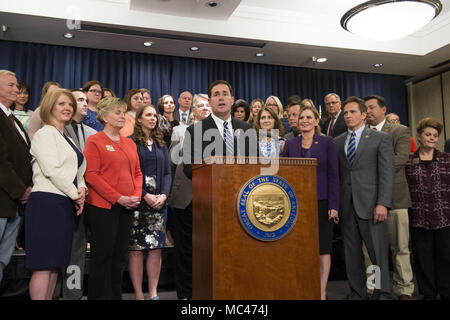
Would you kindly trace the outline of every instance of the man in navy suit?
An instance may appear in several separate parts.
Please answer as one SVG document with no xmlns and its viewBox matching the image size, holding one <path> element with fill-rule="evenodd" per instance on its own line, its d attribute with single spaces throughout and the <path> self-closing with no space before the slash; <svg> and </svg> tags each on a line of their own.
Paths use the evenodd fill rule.
<svg viewBox="0 0 450 320">
<path fill-rule="evenodd" d="M 216 80 L 208 87 L 208 95 L 212 113 L 207 118 L 192 125 L 187 128 L 183 144 L 183 150 L 185 153 L 183 157 L 184 165 L 184 171 L 187 177 L 192 178 L 192 163 L 201 163 L 201 161 L 211 156 L 257 156 L 257 141 L 255 132 L 250 124 L 231 117 L 231 109 L 234 102 L 233 90 L 230 84 L 224 80 Z"/>
<path fill-rule="evenodd" d="M 32 178 L 31 156 L 29 151 L 30 147 L 30 141 L 20 121 L 15 118 L 10 108 L 15 101 L 19 90 L 16 78 L 13 72 L 6 70 L 0 70 L 0 202 L 1 206 L 0 215 L 0 283 L 3 277 L 3 270 L 8 264 L 14 248 L 20 221 L 19 212 L 23 212 L 24 207 L 31 192 Z"/>
<path fill-rule="evenodd" d="M 323 122 L 321 126 L 321 132 L 328 136 L 336 137 L 341 134 L 347 131 L 347 127 L 344 120 L 343 113 L 341 110 L 341 100 L 339 96 L 335 93 L 330 93 L 325 96 L 324 101 L 326 109 L 328 115 L 328 119 Z"/>
</svg>

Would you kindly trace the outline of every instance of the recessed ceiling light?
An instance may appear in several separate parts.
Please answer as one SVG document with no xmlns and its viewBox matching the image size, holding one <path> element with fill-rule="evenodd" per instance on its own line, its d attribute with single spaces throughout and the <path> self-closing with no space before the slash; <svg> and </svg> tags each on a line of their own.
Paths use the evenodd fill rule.
<svg viewBox="0 0 450 320">
<path fill-rule="evenodd" d="M 207 1 L 205 4 L 205 6 L 212 8 L 218 8 L 216 7 L 220 6 L 220 2 L 218 1 Z"/>
<path fill-rule="evenodd" d="M 67 39 L 71 39 L 75 36 L 71 33 L 67 33 L 63 34 L 63 38 L 64 37 Z"/>
<path fill-rule="evenodd" d="M 325 57 L 318 57 L 320 58 L 313 56 L 312 59 L 313 63 L 319 62 L 317 63 L 322 63 L 327 61 L 327 58 Z"/>
<path fill-rule="evenodd" d="M 152 46 L 153 43 L 151 41 L 147 41 L 143 43 L 144 45 L 144 46 L 148 47 Z"/>
<path fill-rule="evenodd" d="M 351 9 L 344 14 L 341 19 L 341 26 L 346 30 L 362 37 L 374 40 L 391 40 L 401 38 L 413 33 L 422 28 L 438 15 L 442 10 L 442 3 L 438 0 L 374 0 L 372 1 L 367 1 Z"/>
<path fill-rule="evenodd" d="M 192 51 L 199 51 L 200 48 L 196 46 L 194 46 L 189 49 Z"/>
<path fill-rule="evenodd" d="M 264 53 L 260 52 L 259 52 L 255 54 L 257 58 L 258 57 L 263 57 L 264 55 Z"/>
<path fill-rule="evenodd" d="M 375 68 L 379 68 L 383 66 L 383 64 L 381 63 L 376 63 L 373 65 Z"/>
</svg>

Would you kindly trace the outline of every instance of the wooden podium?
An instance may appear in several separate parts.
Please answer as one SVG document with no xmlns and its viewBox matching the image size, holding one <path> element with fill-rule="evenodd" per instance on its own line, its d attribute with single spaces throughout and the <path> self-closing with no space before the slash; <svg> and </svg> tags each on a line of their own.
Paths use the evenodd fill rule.
<svg viewBox="0 0 450 320">
<path fill-rule="evenodd" d="M 316 167 L 316 159 L 278 158 L 279 169 L 275 175 L 285 179 L 295 192 L 298 203 L 297 220 L 291 231 L 277 241 L 261 241 L 248 234 L 241 224 L 237 210 L 237 202 L 241 188 L 250 180 L 261 174 L 261 169 L 270 166 L 260 164 L 257 158 L 234 158 L 234 164 L 226 164 L 223 157 L 214 157 L 215 164 L 203 164 L 193 165 L 193 239 L 192 275 L 193 279 L 193 300 L 243 300 L 320 299 L 319 243 L 318 230 Z"/>
</svg>

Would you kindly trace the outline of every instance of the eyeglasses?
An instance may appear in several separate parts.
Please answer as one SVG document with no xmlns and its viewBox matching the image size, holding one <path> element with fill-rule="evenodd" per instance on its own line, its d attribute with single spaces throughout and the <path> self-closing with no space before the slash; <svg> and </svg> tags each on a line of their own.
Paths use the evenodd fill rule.
<svg viewBox="0 0 450 320">
<path fill-rule="evenodd" d="M 88 90 L 88 92 L 95 94 L 102 94 L 102 91 L 93 89 L 89 89 L 91 90 Z"/>
<path fill-rule="evenodd" d="M 278 107 L 278 105 L 276 104 L 266 104 L 266 106 L 271 107 Z"/>
<path fill-rule="evenodd" d="M 326 106 L 331 105 L 335 105 L 339 103 L 339 101 L 333 101 L 325 103 Z"/>
<path fill-rule="evenodd" d="M 400 121 L 397 119 L 390 119 L 392 120 L 388 120 L 388 122 L 395 124 L 400 124 Z"/>
</svg>

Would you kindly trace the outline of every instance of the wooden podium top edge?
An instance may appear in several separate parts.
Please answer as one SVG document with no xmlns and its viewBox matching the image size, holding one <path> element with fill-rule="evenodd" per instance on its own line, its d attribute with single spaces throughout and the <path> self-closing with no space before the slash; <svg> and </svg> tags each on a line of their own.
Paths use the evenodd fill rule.
<svg viewBox="0 0 450 320">
<path fill-rule="evenodd" d="M 213 156 L 204 159 L 201 163 L 197 164 L 193 163 L 193 169 L 201 168 L 201 167 L 213 164 L 223 164 L 227 165 L 234 164 L 240 165 L 245 164 L 253 164 L 268 165 L 273 163 L 277 163 L 280 165 L 300 165 L 317 166 L 317 158 L 290 158 L 282 157 L 276 158 L 256 157 L 234 156 Z"/>
</svg>

